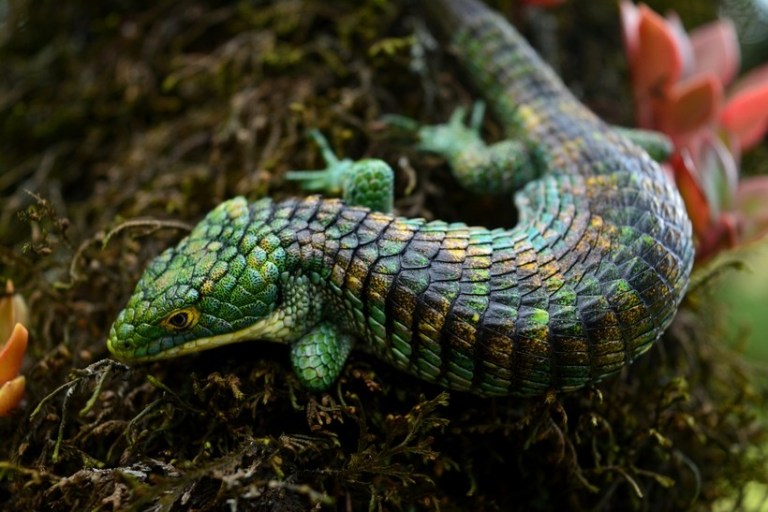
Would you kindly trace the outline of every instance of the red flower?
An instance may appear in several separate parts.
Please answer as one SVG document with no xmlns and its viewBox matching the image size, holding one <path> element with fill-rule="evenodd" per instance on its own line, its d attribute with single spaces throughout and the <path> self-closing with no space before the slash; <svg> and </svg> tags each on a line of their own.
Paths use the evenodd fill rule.
<svg viewBox="0 0 768 512">
<path fill-rule="evenodd" d="M 21 296 L 15 293 L 12 281 L 7 281 L 5 293 L 0 300 L 0 416 L 8 415 L 19 403 L 23 395 L 25 387 L 25 378 L 19 375 L 26 350 L 28 341 L 28 332 L 21 322 L 26 322 L 27 308 Z"/>
<path fill-rule="evenodd" d="M 628 0 L 621 0 L 620 5 L 624 42 L 630 68 L 638 127 L 664 132 L 675 143 L 675 152 L 668 165 L 683 197 L 697 237 L 697 258 L 702 261 L 725 247 L 732 247 L 768 233 L 768 176 L 738 180 L 740 153 L 759 143 L 768 131 L 768 65 L 753 70 L 728 89 L 738 72 L 740 56 L 735 29 L 729 20 L 718 20 L 686 34 L 678 17 L 673 13 L 664 18 L 643 4 L 636 6 Z"/>
</svg>

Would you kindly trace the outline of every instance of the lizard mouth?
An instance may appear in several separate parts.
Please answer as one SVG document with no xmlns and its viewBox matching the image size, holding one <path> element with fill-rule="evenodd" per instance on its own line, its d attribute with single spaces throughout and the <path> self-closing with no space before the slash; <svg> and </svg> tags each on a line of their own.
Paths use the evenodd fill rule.
<svg viewBox="0 0 768 512">
<path fill-rule="evenodd" d="M 249 338 L 247 333 L 248 329 L 226 334 L 190 340 L 178 345 L 165 347 L 162 345 L 170 345 L 168 340 L 156 340 L 142 347 L 131 348 L 129 344 L 116 338 L 110 337 L 107 341 L 107 346 L 110 352 L 118 359 L 124 362 L 140 363 L 173 358 L 238 342 Z"/>
<path fill-rule="evenodd" d="M 167 337 L 154 340 L 139 346 L 135 346 L 126 338 L 120 338 L 113 327 L 106 344 L 109 350 L 116 358 L 124 362 L 139 363 L 177 357 L 243 341 L 260 340 L 279 342 L 288 342 L 290 329 L 281 315 L 264 318 L 240 330 L 211 336 L 195 338 L 180 342 L 172 337 Z"/>
</svg>

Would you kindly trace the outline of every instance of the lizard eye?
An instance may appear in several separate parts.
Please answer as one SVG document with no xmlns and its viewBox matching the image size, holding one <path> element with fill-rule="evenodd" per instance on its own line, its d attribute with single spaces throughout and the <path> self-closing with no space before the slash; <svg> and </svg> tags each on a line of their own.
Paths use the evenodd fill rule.
<svg viewBox="0 0 768 512">
<path fill-rule="evenodd" d="M 168 330 L 179 331 L 188 329 L 195 325 L 199 317 L 199 312 L 194 308 L 189 307 L 171 312 L 163 321 L 162 323 Z"/>
</svg>

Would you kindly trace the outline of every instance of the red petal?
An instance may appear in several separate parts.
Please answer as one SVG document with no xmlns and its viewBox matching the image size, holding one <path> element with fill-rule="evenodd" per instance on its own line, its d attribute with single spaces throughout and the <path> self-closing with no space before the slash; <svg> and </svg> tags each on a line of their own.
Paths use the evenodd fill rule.
<svg viewBox="0 0 768 512">
<path fill-rule="evenodd" d="M 651 94 L 658 90 L 662 90 L 672 85 L 680 78 L 683 66 L 683 58 L 678 36 L 673 28 L 659 15 L 646 6 L 642 4 L 639 8 L 639 15 L 638 32 L 639 36 L 636 57 L 632 63 L 634 87 L 642 94 Z"/>
<path fill-rule="evenodd" d="M 23 395 L 25 387 L 25 377 L 21 376 L 1 385 L 0 386 L 0 416 L 7 416 L 11 411 L 17 407 Z"/>
<path fill-rule="evenodd" d="M 629 0 L 620 0 L 619 5 L 622 30 L 622 35 L 628 61 L 631 65 L 635 62 L 638 49 L 639 27 L 639 9 Z"/>
<path fill-rule="evenodd" d="M 739 149 L 742 151 L 747 150 L 759 144 L 768 132 L 768 117 L 756 121 L 751 125 L 744 125 L 739 128 L 741 132 L 737 133 L 733 132 L 736 136 L 739 142 Z"/>
<path fill-rule="evenodd" d="M 763 66 L 750 73 L 737 85 L 735 94 L 729 99 L 720 115 L 720 121 L 725 129 L 735 134 L 738 138 L 742 149 L 752 146 L 761 140 L 765 133 L 768 121 L 768 66 Z"/>
<path fill-rule="evenodd" d="M 682 64 L 681 77 L 690 77 L 694 69 L 694 55 L 692 45 L 689 36 L 686 31 L 679 16 L 676 12 L 672 11 L 667 14 L 665 19 L 675 39 L 676 45 L 679 49 Z"/>
<path fill-rule="evenodd" d="M 692 31 L 690 37 L 694 58 L 694 67 L 693 74 L 713 73 L 720 81 L 722 85 L 727 85 L 732 81 L 738 71 L 740 60 L 740 52 L 735 29 L 731 20 L 724 19 L 707 24 Z"/>
<path fill-rule="evenodd" d="M 765 64 L 751 70 L 738 79 L 738 81 L 729 89 L 732 96 L 744 90 L 750 89 L 754 87 L 759 87 L 764 86 L 765 83 L 768 83 L 768 64 Z"/>
<path fill-rule="evenodd" d="M 20 371 L 24 355 L 26 351 L 28 339 L 28 331 L 22 324 L 17 323 L 7 342 L 0 352 L 0 385 L 12 380 L 17 377 Z"/>
<path fill-rule="evenodd" d="M 712 215 L 707 199 L 694 174 L 694 165 L 689 155 L 678 153 L 672 157 L 671 163 L 675 171 L 675 181 L 682 197 L 693 226 L 694 232 L 700 237 L 711 227 Z"/>
<path fill-rule="evenodd" d="M 660 130 L 672 136 L 684 134 L 700 128 L 713 121 L 720 110 L 722 104 L 723 92 L 721 84 L 715 76 L 710 74 L 695 77 L 676 84 L 670 89 L 665 101 L 659 103 L 655 108 L 656 124 Z"/>
</svg>

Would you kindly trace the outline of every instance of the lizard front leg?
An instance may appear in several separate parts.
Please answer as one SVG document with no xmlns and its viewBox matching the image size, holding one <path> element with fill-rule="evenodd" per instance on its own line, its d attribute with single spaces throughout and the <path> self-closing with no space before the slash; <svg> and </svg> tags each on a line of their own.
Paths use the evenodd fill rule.
<svg viewBox="0 0 768 512">
<path fill-rule="evenodd" d="M 318 130 L 313 130 L 308 133 L 320 148 L 322 156 L 326 163 L 326 168 L 322 170 L 312 170 L 290 171 L 286 174 L 286 179 L 298 181 L 305 190 L 316 191 L 332 194 L 340 194 L 348 205 L 363 206 L 384 213 L 390 213 L 393 207 L 394 185 L 394 174 L 390 166 L 382 160 L 376 159 L 364 159 L 356 161 L 349 159 L 339 159 L 332 150 L 327 141 Z"/>
<path fill-rule="evenodd" d="M 302 385 L 307 389 L 313 391 L 323 391 L 336 381 L 344 365 L 353 345 L 354 339 L 350 336 L 341 332 L 328 322 L 319 325 L 292 344 L 290 356 L 293 369 Z"/>
</svg>

